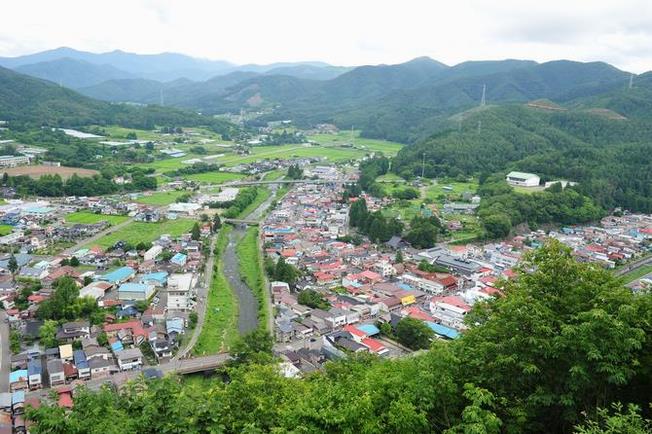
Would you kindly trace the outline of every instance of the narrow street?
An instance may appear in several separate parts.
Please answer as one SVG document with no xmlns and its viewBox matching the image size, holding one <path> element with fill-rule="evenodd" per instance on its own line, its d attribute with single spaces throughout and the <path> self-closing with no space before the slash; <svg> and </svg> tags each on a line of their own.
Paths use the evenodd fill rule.
<svg viewBox="0 0 652 434">
<path fill-rule="evenodd" d="M 214 271 L 215 257 L 214 250 L 216 246 L 217 238 L 216 234 L 211 236 L 209 255 L 206 264 L 203 284 L 199 284 L 197 287 L 197 303 L 196 310 L 198 315 L 198 319 L 192 335 L 186 346 L 175 355 L 172 361 L 175 361 L 190 354 L 200 335 L 205 320 L 206 310 L 206 304 L 208 293 L 211 287 Z"/>
<path fill-rule="evenodd" d="M 11 356 L 9 334 L 9 324 L 6 322 L 7 316 L 4 310 L 0 310 L 0 392 L 9 392 L 9 374 L 11 370 L 10 358 Z"/>
</svg>

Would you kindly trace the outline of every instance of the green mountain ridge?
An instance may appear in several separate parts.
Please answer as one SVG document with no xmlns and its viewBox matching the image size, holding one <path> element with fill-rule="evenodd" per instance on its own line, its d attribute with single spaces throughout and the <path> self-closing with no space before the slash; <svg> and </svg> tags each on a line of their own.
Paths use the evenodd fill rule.
<svg viewBox="0 0 652 434">
<path fill-rule="evenodd" d="M 42 126 L 74 127 L 88 125 L 108 125 L 115 124 L 127 127 L 150 129 L 158 125 L 178 125 L 193 126 L 206 125 L 221 133 L 227 133 L 233 130 L 234 126 L 225 121 L 198 115 L 192 112 L 174 108 L 155 106 L 141 107 L 123 104 L 113 104 L 86 97 L 74 91 L 47 81 L 20 74 L 8 69 L 0 67 L 0 119 L 15 124 Z"/>
</svg>

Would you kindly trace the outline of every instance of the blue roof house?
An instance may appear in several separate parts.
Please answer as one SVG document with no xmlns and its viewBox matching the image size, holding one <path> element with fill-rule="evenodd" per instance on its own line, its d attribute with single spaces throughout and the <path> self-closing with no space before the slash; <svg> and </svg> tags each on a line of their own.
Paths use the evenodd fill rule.
<svg viewBox="0 0 652 434">
<path fill-rule="evenodd" d="M 118 296 L 119 300 L 146 300 L 153 295 L 155 289 L 153 285 L 149 285 L 140 283 L 123 283 L 118 289 Z"/>
<path fill-rule="evenodd" d="M 426 321 L 426 324 L 440 337 L 448 339 L 457 339 L 459 336 L 459 332 L 456 330 L 430 321 Z"/>
<path fill-rule="evenodd" d="M 99 280 L 108 282 L 112 284 L 117 285 L 125 282 L 135 276 L 136 273 L 134 269 L 130 267 L 121 267 L 100 277 Z"/>
<path fill-rule="evenodd" d="M 179 266 L 183 266 L 186 264 L 187 260 L 187 255 L 186 255 L 182 253 L 176 253 L 170 260 L 171 263 Z"/>
<path fill-rule="evenodd" d="M 168 276 L 168 272 L 162 271 L 160 272 L 156 272 L 143 275 L 140 279 L 140 283 L 157 286 L 158 287 L 162 287 L 166 285 Z"/>
</svg>

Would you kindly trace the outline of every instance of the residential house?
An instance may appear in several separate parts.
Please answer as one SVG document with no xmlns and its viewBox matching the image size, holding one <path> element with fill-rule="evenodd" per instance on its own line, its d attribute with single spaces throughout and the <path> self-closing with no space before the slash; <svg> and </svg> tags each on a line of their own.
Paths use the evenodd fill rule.
<svg viewBox="0 0 652 434">
<path fill-rule="evenodd" d="M 118 365 L 121 370 L 130 370 L 135 369 L 143 365 L 143 356 L 141 350 L 138 348 L 131 348 L 118 352 L 116 355 Z"/>
<path fill-rule="evenodd" d="M 47 369 L 49 377 L 49 382 L 51 388 L 58 385 L 65 384 L 65 378 L 66 380 L 63 364 L 60 359 L 52 359 L 47 362 Z"/>
</svg>

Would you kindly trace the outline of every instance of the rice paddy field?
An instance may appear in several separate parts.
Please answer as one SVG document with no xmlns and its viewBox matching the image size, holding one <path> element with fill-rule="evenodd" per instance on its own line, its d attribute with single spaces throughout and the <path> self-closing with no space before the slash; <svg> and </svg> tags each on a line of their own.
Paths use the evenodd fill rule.
<svg viewBox="0 0 652 434">
<path fill-rule="evenodd" d="M 355 149 L 367 152 L 381 152 L 388 156 L 396 155 L 404 145 L 400 143 L 382 140 L 364 138 L 360 136 L 360 131 L 341 131 L 335 134 L 319 134 L 308 136 L 309 139 L 325 146 L 341 145 L 346 144 L 352 145 Z"/>
<path fill-rule="evenodd" d="M 158 238 L 163 234 L 169 234 L 172 236 L 179 236 L 190 231 L 195 221 L 190 219 L 178 219 L 176 220 L 168 220 L 156 223 L 133 222 L 117 230 L 106 235 L 88 246 L 89 247 L 97 245 L 105 249 L 112 246 L 119 241 L 127 241 L 132 244 L 136 244 L 142 242 L 151 242 Z"/>
</svg>

